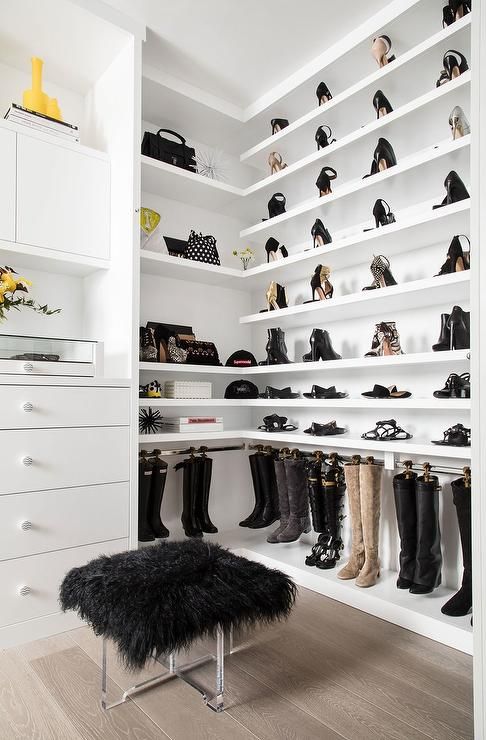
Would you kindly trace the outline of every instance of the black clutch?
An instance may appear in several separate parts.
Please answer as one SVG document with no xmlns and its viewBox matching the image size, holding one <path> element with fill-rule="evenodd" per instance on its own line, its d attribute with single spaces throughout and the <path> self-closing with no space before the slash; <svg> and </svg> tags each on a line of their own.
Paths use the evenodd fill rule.
<svg viewBox="0 0 486 740">
<path fill-rule="evenodd" d="M 163 236 L 164 240 L 166 244 L 169 255 L 177 257 L 185 257 L 188 245 L 187 241 L 171 237 Z"/>
<path fill-rule="evenodd" d="M 176 132 L 166 129 L 159 129 L 157 133 L 145 132 L 142 143 L 142 154 L 181 168 L 194 172 L 197 172 L 197 167 L 194 148 L 188 147 L 184 138 Z M 180 140 L 176 142 L 165 138 L 160 135 L 162 133 L 168 133 Z"/>
</svg>

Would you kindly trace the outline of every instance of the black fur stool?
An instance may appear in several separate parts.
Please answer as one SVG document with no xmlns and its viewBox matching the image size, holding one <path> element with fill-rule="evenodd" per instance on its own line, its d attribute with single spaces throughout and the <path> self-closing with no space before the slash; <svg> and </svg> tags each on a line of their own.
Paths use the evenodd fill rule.
<svg viewBox="0 0 486 740">
<path fill-rule="evenodd" d="M 63 610 L 73 610 L 92 627 L 96 635 L 103 637 L 102 686 L 102 707 L 107 710 L 125 701 L 136 692 L 175 676 L 185 679 L 202 694 L 206 704 L 216 711 L 223 711 L 225 634 L 232 635 L 233 629 L 281 620 L 289 615 L 295 600 L 296 588 L 292 580 L 282 573 L 234 554 L 216 544 L 192 539 L 179 542 L 168 542 L 138 550 L 100 557 L 81 567 L 72 569 L 65 577 L 60 590 L 60 600 Z M 141 669 L 151 657 L 168 669 L 163 674 L 128 689 L 119 701 L 108 705 L 106 691 L 106 639 L 113 641 L 125 666 L 130 669 Z M 216 654 L 178 666 L 176 653 L 191 647 L 196 640 L 207 637 L 216 638 Z M 185 677 L 186 671 L 211 660 L 216 661 L 216 678 L 215 693 L 211 696 L 193 680 Z"/>
</svg>

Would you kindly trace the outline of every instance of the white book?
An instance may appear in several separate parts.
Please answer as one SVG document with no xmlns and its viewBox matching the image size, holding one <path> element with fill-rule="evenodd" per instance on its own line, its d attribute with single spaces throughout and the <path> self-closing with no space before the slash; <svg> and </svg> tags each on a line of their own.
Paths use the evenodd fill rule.
<svg viewBox="0 0 486 740">
<path fill-rule="evenodd" d="M 192 433 L 215 432 L 224 431 L 224 427 L 223 423 L 207 423 L 209 424 L 188 425 L 163 425 L 164 431 L 176 433 Z"/>
<path fill-rule="evenodd" d="M 25 120 L 20 120 L 15 117 L 9 117 L 9 121 L 13 122 L 20 125 L 25 126 L 33 130 L 38 131 L 58 139 L 61 140 L 73 142 L 79 142 L 79 136 L 69 133 L 65 133 L 61 131 L 54 131 L 45 127 L 40 123 L 32 122 Z"/>
</svg>

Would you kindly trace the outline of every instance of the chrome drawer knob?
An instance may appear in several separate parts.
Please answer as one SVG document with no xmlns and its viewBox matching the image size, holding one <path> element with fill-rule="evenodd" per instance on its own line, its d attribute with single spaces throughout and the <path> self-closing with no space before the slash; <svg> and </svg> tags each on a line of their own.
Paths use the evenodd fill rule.
<svg viewBox="0 0 486 740">
<path fill-rule="evenodd" d="M 33 463 L 33 459 L 29 456 L 25 456 L 22 460 L 23 465 L 28 466 L 32 465 Z"/>
<path fill-rule="evenodd" d="M 25 596 L 30 594 L 31 593 L 31 589 L 32 588 L 27 585 L 23 585 L 19 587 L 18 586 L 17 592 L 19 596 Z"/>
<path fill-rule="evenodd" d="M 26 362 L 25 364 L 24 362 L 23 368 L 26 373 L 31 373 L 34 369 L 34 365 L 30 362 Z"/>
<path fill-rule="evenodd" d="M 32 412 L 34 407 L 33 408 L 33 404 L 29 402 L 25 402 L 22 406 L 22 410 L 25 412 Z"/>
<path fill-rule="evenodd" d="M 19 526 L 21 530 L 26 531 L 27 531 L 31 530 L 33 526 L 31 521 L 27 520 L 25 520 L 21 522 Z"/>
</svg>

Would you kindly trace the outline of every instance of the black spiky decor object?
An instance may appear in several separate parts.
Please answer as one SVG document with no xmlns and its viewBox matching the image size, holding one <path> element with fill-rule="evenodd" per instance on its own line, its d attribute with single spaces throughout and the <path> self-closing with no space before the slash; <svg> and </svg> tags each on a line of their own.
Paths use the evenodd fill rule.
<svg viewBox="0 0 486 740">
<path fill-rule="evenodd" d="M 162 429 L 162 416 L 158 410 L 154 410 L 150 408 L 142 408 L 139 413 L 139 429 L 141 434 L 149 434 L 156 433 Z"/>
</svg>

